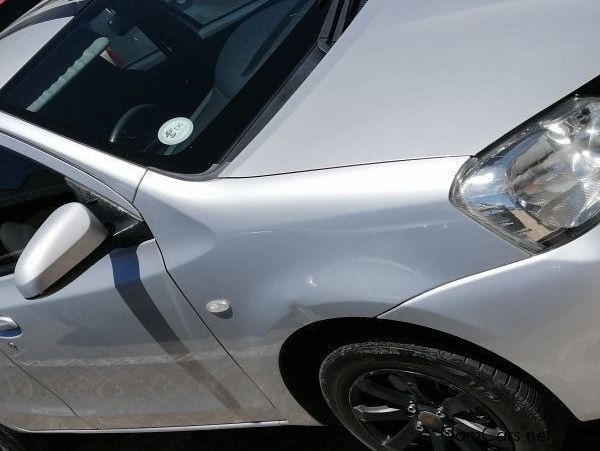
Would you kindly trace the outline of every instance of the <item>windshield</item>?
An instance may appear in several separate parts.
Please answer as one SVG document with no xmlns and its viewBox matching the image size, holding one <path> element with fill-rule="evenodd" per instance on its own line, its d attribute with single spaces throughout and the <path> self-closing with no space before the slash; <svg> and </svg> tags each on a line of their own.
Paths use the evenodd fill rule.
<svg viewBox="0 0 600 451">
<path fill-rule="evenodd" d="M 0 108 L 58 133 L 143 165 L 184 173 L 202 173 L 217 163 L 310 50 L 315 47 L 328 10 L 328 0 L 97 0 L 92 2 L 14 77 L 0 92 Z"/>
</svg>

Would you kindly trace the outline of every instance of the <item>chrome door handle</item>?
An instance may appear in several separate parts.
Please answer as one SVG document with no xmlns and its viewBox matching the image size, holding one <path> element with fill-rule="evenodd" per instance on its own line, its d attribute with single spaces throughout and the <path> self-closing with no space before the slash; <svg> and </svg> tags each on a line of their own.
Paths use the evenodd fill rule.
<svg viewBox="0 0 600 451">
<path fill-rule="evenodd" d="M 14 338 L 21 335 L 22 331 L 20 327 L 12 318 L 5 316 L 0 316 L 0 338 Z"/>
</svg>

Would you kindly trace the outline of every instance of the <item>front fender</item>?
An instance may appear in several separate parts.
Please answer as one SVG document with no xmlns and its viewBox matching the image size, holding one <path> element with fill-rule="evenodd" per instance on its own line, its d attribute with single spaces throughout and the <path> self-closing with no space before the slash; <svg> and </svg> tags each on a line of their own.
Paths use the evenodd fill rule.
<svg viewBox="0 0 600 451">
<path fill-rule="evenodd" d="M 445 332 L 480 346 L 512 362 L 544 385 L 562 401 L 579 420 L 586 421 L 600 418 L 600 391 L 597 384 L 600 376 L 600 228 L 595 228 L 586 235 L 556 250 L 450 283 L 422 294 L 384 314 L 380 318 L 415 324 Z"/>
<path fill-rule="evenodd" d="M 526 258 L 526 254 L 472 221 L 451 205 L 448 196 L 453 179 L 466 157 L 386 163 L 264 177 L 199 181 L 175 179 L 149 171 L 141 183 L 135 202 L 157 240 L 170 274 L 222 344 L 290 422 L 303 423 L 279 373 L 279 355 L 282 345 L 294 332 L 311 323 L 327 319 L 354 317 L 372 318 L 425 291 L 453 280 Z M 230 302 L 233 312 L 227 319 L 210 314 L 204 308 L 208 301 L 223 298 Z"/>
</svg>

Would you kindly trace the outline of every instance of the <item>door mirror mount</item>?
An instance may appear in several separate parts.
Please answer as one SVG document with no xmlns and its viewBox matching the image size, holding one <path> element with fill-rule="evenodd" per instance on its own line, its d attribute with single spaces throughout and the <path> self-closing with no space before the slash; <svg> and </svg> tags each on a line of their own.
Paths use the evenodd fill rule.
<svg viewBox="0 0 600 451">
<path fill-rule="evenodd" d="M 87 207 L 79 203 L 70 203 L 60 207 L 52 213 L 36 232 L 23 251 L 17 262 L 14 275 L 17 288 L 26 299 L 31 299 L 42 294 L 59 281 L 97 249 L 109 235 L 108 231 Z"/>
</svg>

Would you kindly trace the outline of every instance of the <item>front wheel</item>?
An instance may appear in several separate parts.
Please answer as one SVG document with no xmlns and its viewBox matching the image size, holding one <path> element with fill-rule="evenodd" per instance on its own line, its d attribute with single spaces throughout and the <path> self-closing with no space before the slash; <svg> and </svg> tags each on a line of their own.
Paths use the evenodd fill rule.
<svg viewBox="0 0 600 451">
<path fill-rule="evenodd" d="M 0 425 L 0 451 L 24 451 L 26 449 L 17 437 L 15 433 L 4 427 Z"/>
<path fill-rule="evenodd" d="M 330 354 L 323 362 L 320 373 L 320 382 L 323 394 L 330 407 L 344 426 L 371 449 L 379 451 L 425 450 L 442 451 L 508 451 L 559 450 L 563 440 L 566 421 L 560 418 L 560 409 L 554 401 L 520 379 L 490 366 L 460 355 L 414 344 L 383 342 L 367 342 L 343 346 Z"/>
</svg>

